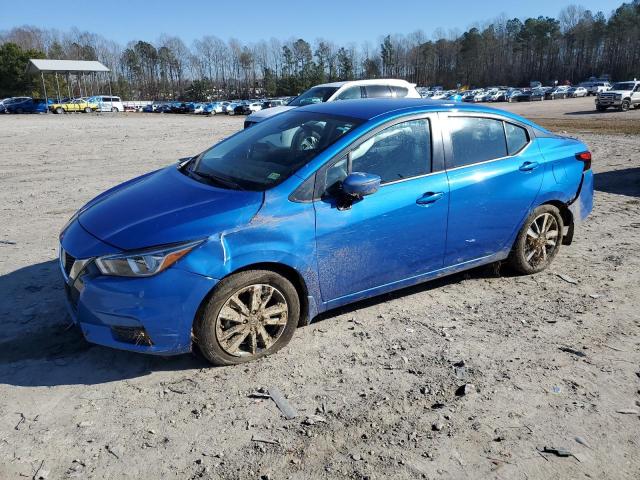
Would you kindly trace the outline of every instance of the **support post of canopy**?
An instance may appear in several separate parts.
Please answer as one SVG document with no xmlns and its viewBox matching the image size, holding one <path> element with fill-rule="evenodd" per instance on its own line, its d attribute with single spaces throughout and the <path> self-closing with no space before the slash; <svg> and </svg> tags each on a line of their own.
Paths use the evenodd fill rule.
<svg viewBox="0 0 640 480">
<path fill-rule="evenodd" d="M 47 94 L 45 81 L 44 76 L 44 72 L 41 71 L 41 77 L 43 89 L 43 91 L 45 99 L 45 104 L 46 108 L 45 113 L 48 113 L 48 99 Z"/>
<path fill-rule="evenodd" d="M 58 72 L 55 72 L 55 76 L 57 91 L 57 97 L 58 103 L 61 103 L 60 87 L 59 85 Z"/>
</svg>

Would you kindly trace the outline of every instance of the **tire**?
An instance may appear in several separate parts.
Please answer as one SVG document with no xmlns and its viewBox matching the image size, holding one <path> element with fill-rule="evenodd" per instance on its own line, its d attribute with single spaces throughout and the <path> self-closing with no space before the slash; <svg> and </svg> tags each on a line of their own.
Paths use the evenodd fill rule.
<svg viewBox="0 0 640 480">
<path fill-rule="evenodd" d="M 607 108 L 606 106 L 598 106 L 600 105 L 596 106 L 597 111 L 600 112 L 604 112 L 608 109 Z"/>
<path fill-rule="evenodd" d="M 255 360 L 276 352 L 289 343 L 298 325 L 300 314 L 300 301 L 297 291 L 291 282 L 277 273 L 266 270 L 249 270 L 234 274 L 222 280 L 204 303 L 194 323 L 194 340 L 203 356 L 213 364 L 221 366 L 239 364 Z M 256 309 L 254 292 L 259 291 L 260 304 Z M 269 310 L 279 312 L 272 313 L 267 317 L 261 316 L 259 312 Z M 273 322 L 266 325 L 265 320 Z M 264 332 L 269 338 L 265 339 Z"/>
<path fill-rule="evenodd" d="M 91 111 L 92 111 L 90 107 L 86 107 L 84 110 L 85 113 L 91 113 Z"/>
<path fill-rule="evenodd" d="M 117 107 L 112 107 L 111 110 L 111 112 L 116 113 L 120 112 L 119 111 Z"/>
<path fill-rule="evenodd" d="M 630 107 L 630 103 L 629 100 L 624 100 L 621 105 L 620 108 L 620 110 L 624 112 L 628 111 Z"/>
<path fill-rule="evenodd" d="M 562 243 L 563 221 L 559 211 L 554 205 L 540 205 L 527 218 L 515 241 L 507 261 L 516 272 L 525 275 L 533 274 L 544 270 L 548 267 L 559 251 Z"/>
<path fill-rule="evenodd" d="M 58 107 L 55 109 L 55 113 L 57 114 L 61 114 L 65 113 L 64 109 L 62 107 Z"/>
</svg>

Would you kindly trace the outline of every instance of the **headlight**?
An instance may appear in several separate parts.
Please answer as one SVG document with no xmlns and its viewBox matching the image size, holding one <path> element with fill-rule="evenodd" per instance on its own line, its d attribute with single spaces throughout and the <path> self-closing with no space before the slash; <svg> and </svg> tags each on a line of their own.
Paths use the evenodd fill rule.
<svg viewBox="0 0 640 480">
<path fill-rule="evenodd" d="M 111 276 L 134 277 L 146 277 L 154 275 L 168 268 L 195 248 L 204 242 L 204 240 L 179 244 L 168 247 L 163 247 L 100 257 L 96 259 L 95 263 L 102 274 Z"/>
</svg>

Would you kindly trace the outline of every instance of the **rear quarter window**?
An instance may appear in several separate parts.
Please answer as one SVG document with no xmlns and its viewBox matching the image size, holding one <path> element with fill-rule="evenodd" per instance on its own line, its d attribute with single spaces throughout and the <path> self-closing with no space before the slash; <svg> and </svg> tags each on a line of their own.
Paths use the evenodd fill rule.
<svg viewBox="0 0 640 480">
<path fill-rule="evenodd" d="M 393 96 L 398 98 L 402 98 L 407 96 L 409 92 L 409 89 L 405 87 L 399 86 L 392 86 L 390 87 L 393 93 Z"/>
<path fill-rule="evenodd" d="M 504 122 L 507 145 L 508 155 L 515 155 L 524 148 L 527 144 L 529 140 L 527 132 L 524 128 L 507 122 Z"/>
</svg>

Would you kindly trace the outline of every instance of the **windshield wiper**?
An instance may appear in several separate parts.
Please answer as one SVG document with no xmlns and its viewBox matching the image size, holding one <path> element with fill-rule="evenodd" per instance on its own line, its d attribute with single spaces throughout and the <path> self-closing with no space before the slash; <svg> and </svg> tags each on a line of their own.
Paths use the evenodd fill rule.
<svg viewBox="0 0 640 480">
<path fill-rule="evenodd" d="M 238 190 L 243 190 L 243 188 L 237 183 L 229 179 L 216 175 L 210 173 L 200 172 L 191 168 L 186 171 L 191 175 L 195 175 L 201 178 L 208 180 L 213 183 L 220 185 L 224 187 L 230 188 Z"/>
</svg>

